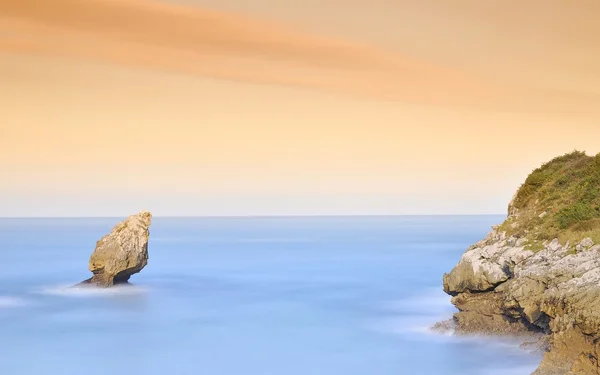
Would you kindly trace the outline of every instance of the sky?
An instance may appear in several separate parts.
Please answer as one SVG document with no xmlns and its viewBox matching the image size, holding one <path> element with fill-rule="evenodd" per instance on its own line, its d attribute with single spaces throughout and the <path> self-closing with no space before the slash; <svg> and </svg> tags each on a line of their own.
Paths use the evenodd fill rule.
<svg viewBox="0 0 600 375">
<path fill-rule="evenodd" d="M 148 209 L 158 216 L 468 214 L 505 213 L 508 201 L 531 170 L 555 156 L 577 149 L 594 155 L 600 151 L 600 3 L 594 0 L 497 0 L 415 1 L 363 0 L 181 0 L 0 0 L 0 217 L 63 216 L 121 216 Z"/>
</svg>

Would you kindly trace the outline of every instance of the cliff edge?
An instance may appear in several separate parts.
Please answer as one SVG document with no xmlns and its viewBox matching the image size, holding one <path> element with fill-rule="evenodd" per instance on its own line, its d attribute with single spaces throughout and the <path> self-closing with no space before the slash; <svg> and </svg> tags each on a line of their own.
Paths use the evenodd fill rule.
<svg viewBox="0 0 600 375">
<path fill-rule="evenodd" d="M 544 358 L 534 375 L 551 375 L 600 374 L 600 155 L 588 156 L 581 152 L 576 151 L 556 158 L 534 170 L 518 190 L 508 207 L 508 217 L 501 225 L 495 226 L 485 239 L 469 247 L 453 270 L 443 277 L 444 291 L 452 296 L 452 303 L 460 310 L 453 317 L 457 333 L 519 334 L 526 333 L 539 333 L 545 335 Z"/>
</svg>

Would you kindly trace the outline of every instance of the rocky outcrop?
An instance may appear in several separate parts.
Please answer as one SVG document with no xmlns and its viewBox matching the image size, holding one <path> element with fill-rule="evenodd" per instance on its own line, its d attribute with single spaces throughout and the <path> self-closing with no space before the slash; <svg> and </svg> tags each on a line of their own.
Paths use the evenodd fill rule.
<svg viewBox="0 0 600 375">
<path fill-rule="evenodd" d="M 540 332 L 549 336 L 547 352 L 535 375 L 600 374 L 598 359 L 600 354 L 600 248 L 589 237 L 575 245 L 568 244 L 562 245 L 556 240 L 544 242 L 542 249 L 534 251 L 527 248 L 526 240 L 506 236 L 506 232 L 499 232 L 496 227 L 484 240 L 468 248 L 455 268 L 443 277 L 445 292 L 453 296 L 452 303 L 460 310 L 453 318 L 458 333 L 520 334 Z"/>
<path fill-rule="evenodd" d="M 590 157 L 578 150 L 555 158 L 536 169 L 530 174 L 509 203 L 507 219 L 501 225 L 494 227 L 485 239 L 469 247 L 453 270 L 443 277 L 444 291 L 452 296 L 452 302 L 459 310 L 452 322 L 457 334 L 482 333 L 509 335 L 532 334 L 544 335 L 540 345 L 546 352 L 535 375 L 573 375 L 577 374 L 600 375 L 600 154 Z"/>
<path fill-rule="evenodd" d="M 109 234 L 103 237 L 97 242 L 96 247 L 89 260 L 89 269 L 94 275 L 81 284 L 90 284 L 102 287 L 108 287 L 120 284 L 128 283 L 129 278 L 134 274 L 140 272 L 148 263 L 148 251 L 149 229 L 153 216 L 148 212 L 142 212 L 131 216 L 115 226 Z"/>
</svg>

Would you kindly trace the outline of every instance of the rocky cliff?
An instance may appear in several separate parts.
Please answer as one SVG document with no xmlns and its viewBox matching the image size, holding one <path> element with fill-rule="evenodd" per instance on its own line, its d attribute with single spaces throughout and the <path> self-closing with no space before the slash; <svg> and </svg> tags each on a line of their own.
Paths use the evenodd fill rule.
<svg viewBox="0 0 600 375">
<path fill-rule="evenodd" d="M 115 226 L 110 233 L 103 237 L 97 242 L 96 247 L 89 260 L 89 270 L 93 273 L 93 277 L 83 282 L 85 284 L 91 284 L 102 287 L 109 287 L 114 285 L 127 283 L 131 275 L 140 272 L 148 263 L 148 251 L 149 229 L 153 216 L 148 212 L 142 212 L 127 218 Z"/>
<path fill-rule="evenodd" d="M 493 228 L 486 238 L 468 248 L 454 269 L 443 277 L 444 291 L 452 296 L 452 302 L 459 310 L 453 318 L 458 333 L 520 334 L 525 333 L 539 333 L 545 336 L 545 355 L 535 375 L 600 374 L 600 233 L 600 154 L 592 158 L 580 152 L 574 152 L 554 159 L 533 171 L 519 189 L 509 205 L 508 216 L 505 222 Z"/>
</svg>

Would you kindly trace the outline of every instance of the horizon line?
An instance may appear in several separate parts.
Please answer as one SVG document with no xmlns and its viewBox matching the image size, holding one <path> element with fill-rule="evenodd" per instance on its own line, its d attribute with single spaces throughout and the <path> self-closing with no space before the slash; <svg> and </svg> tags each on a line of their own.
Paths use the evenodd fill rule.
<svg viewBox="0 0 600 375">
<path fill-rule="evenodd" d="M 345 217 L 349 218 L 374 217 L 429 217 L 434 216 L 445 217 L 454 216 L 452 217 L 463 216 L 505 216 L 505 213 L 471 213 L 467 214 L 311 214 L 287 215 L 283 214 L 263 215 L 152 215 L 153 218 L 180 219 L 206 219 L 249 218 L 247 219 L 256 218 L 341 218 Z M 130 215 L 90 216 L 0 216 L 0 220 L 35 219 L 116 219 L 136 215 L 131 213 Z"/>
</svg>

